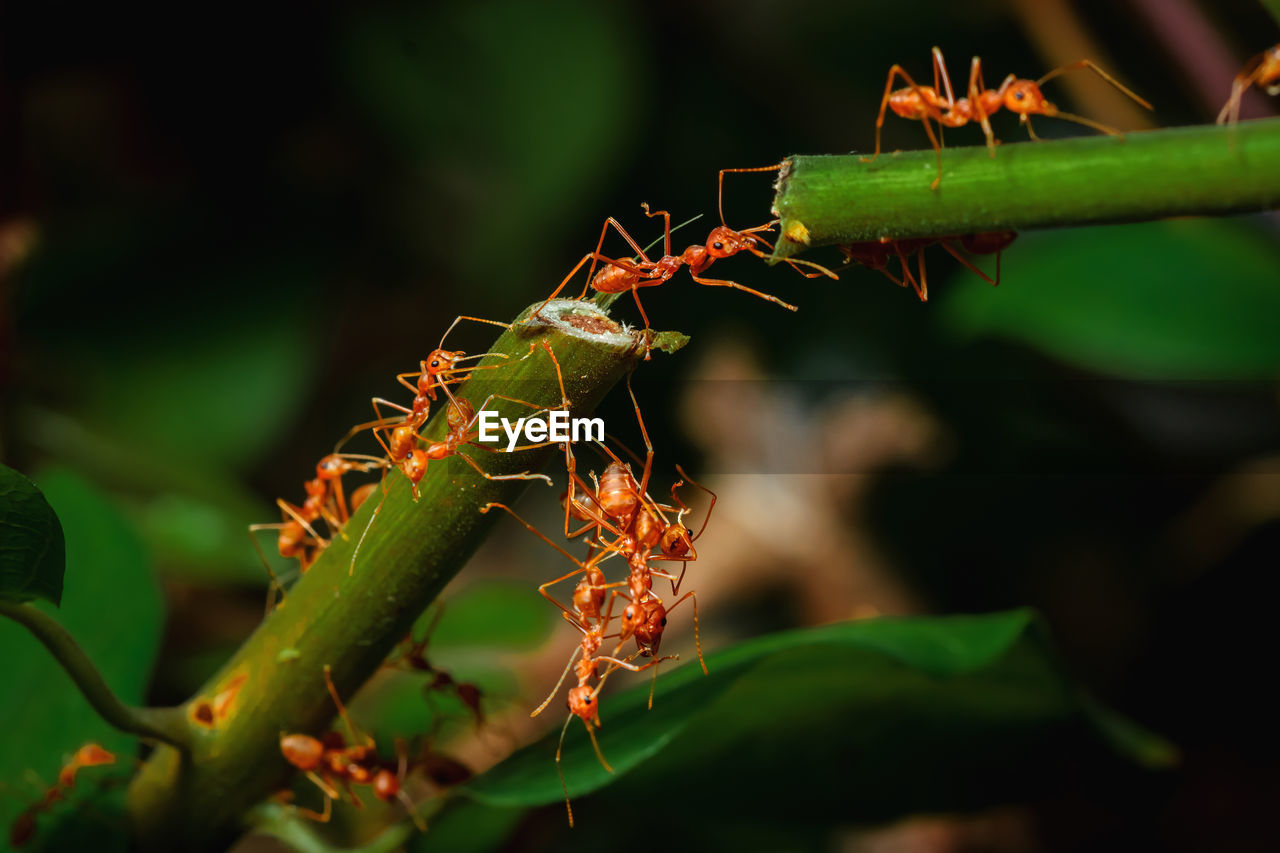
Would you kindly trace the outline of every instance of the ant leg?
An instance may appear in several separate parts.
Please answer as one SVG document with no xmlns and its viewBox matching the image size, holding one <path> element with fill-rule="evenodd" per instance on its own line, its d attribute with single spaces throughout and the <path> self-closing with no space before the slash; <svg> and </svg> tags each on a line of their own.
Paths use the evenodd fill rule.
<svg viewBox="0 0 1280 853">
<path fill-rule="evenodd" d="M 951 84 L 942 53 L 939 47 L 935 46 L 932 49 L 934 84 L 935 91 L 945 91 L 945 101 L 938 106 L 945 106 L 949 109 L 955 106 L 955 99 Z M 941 79 L 941 88 L 938 84 Z"/>
<path fill-rule="evenodd" d="M 562 767 L 561 760 L 565 735 L 573 717 L 573 714 L 569 714 L 566 719 L 559 740 L 555 757 L 557 771 L 562 787 L 564 794 L 569 824 L 572 829 L 574 825 L 573 815 L 566 783 Z"/>
<path fill-rule="evenodd" d="M 361 733 L 350 718 L 346 708 L 340 697 L 331 677 L 331 668 L 329 664 L 325 664 L 323 668 L 324 678 L 329 692 L 341 717 L 351 736 L 353 741 L 364 741 L 366 746 L 372 749 L 376 746 L 371 736 Z"/>
<path fill-rule="evenodd" d="M 647 361 L 651 359 L 649 339 L 649 333 L 651 325 L 640 299 L 637 285 L 634 285 L 630 288 L 635 302 L 644 322 L 645 336 L 645 347 L 644 360 Z"/>
<path fill-rule="evenodd" d="M 921 245 L 917 250 L 917 264 L 919 275 L 920 288 L 919 293 L 921 301 L 927 301 L 928 297 L 927 288 L 927 277 L 925 263 L 925 246 Z"/>
<path fill-rule="evenodd" d="M 443 345 L 446 338 L 460 320 L 467 320 L 501 327 L 508 331 L 511 331 L 511 325 L 500 321 L 496 321 L 467 315 L 459 315 L 446 330 L 440 341 L 437 349 L 443 349 Z"/>
<path fill-rule="evenodd" d="M 887 108 L 889 104 L 893 90 L 893 84 L 896 77 L 901 76 L 908 85 L 919 95 L 924 90 L 917 85 L 900 65 L 894 64 L 889 71 L 876 123 L 876 137 L 874 154 L 870 158 L 860 157 L 860 162 L 874 162 L 878 157 L 881 151 L 881 133 Z"/>
<path fill-rule="evenodd" d="M 324 805 L 322 813 L 310 809 L 294 806 L 293 809 L 302 816 L 315 821 L 323 823 L 329 822 L 332 812 L 332 802 L 340 797 L 340 793 L 327 784 L 313 771 L 308 771 L 305 776 L 320 788 L 324 795 Z"/>
<path fill-rule="evenodd" d="M 702 526 L 697 534 L 692 537 L 692 541 L 696 541 L 705 531 L 717 500 L 717 495 L 713 491 L 696 481 L 685 472 L 680 465 L 676 465 L 676 470 L 681 477 L 699 489 L 707 493 L 710 497 L 710 504 L 703 522 Z M 673 498 L 685 509 L 685 505 L 675 497 L 675 488 L 673 485 Z"/>
<path fill-rule="evenodd" d="M 492 508 L 496 507 L 504 510 L 527 529 L 574 563 L 578 568 L 558 578 L 543 584 L 538 587 L 539 594 L 556 606 L 576 624 L 577 615 L 547 592 L 547 588 L 582 573 L 588 571 L 590 565 L 579 560 L 547 537 L 505 504 L 490 502 L 481 507 L 480 512 L 486 513 Z"/>
<path fill-rule="evenodd" d="M 277 576 L 272 569 L 268 561 L 255 533 L 262 530 L 280 530 L 281 524 L 264 524 L 260 523 L 248 525 L 248 530 L 250 538 L 270 579 L 264 616 L 269 614 L 275 607 L 275 594 L 278 590 L 283 601 L 285 591 Z"/>
<path fill-rule="evenodd" d="M 353 551 L 349 566 L 349 576 L 353 576 L 354 572 L 354 568 L 359 552 L 368 533 L 372 527 L 389 493 L 389 489 L 386 484 L 386 475 L 384 475 L 382 483 L 382 496 L 376 506 L 359 538 Z"/>
<path fill-rule="evenodd" d="M 559 294 L 578 272 L 587 261 L 593 259 L 595 253 L 589 253 L 584 255 L 546 300 L 542 303 L 532 312 L 531 317 L 540 317 L 541 310 L 551 301 L 556 298 Z M 579 298 L 580 299 L 585 295 L 586 291 L 585 287 L 583 293 Z M 588 281 L 588 288 L 590 283 L 590 278 Z"/>
<path fill-rule="evenodd" d="M 708 672 L 702 652 L 700 642 L 699 616 L 696 595 L 695 591 L 690 591 L 680 598 L 667 609 L 668 614 L 686 599 L 691 599 L 693 603 L 695 631 L 695 644 L 699 660 L 704 674 Z"/>
<path fill-rule="evenodd" d="M 664 234 L 663 238 L 664 252 L 664 256 L 669 256 L 672 254 L 671 243 L 671 218 L 669 212 L 664 210 L 651 212 L 647 202 L 642 202 L 641 206 L 646 216 L 652 218 L 660 216 L 664 219 Z"/>
<path fill-rule="evenodd" d="M 780 163 L 769 166 L 761 167 L 733 168 L 723 169 L 719 171 L 718 192 L 718 212 L 720 216 L 722 225 L 728 227 L 723 214 L 723 193 L 724 177 L 726 173 L 750 173 L 776 171 L 781 170 L 784 164 Z M 669 242 L 666 254 L 670 254 Z"/>
<path fill-rule="evenodd" d="M 562 674 L 551 692 L 543 701 L 540 705 L 531 712 L 530 717 L 535 717 L 543 711 L 552 701 L 560 689 L 572 668 L 573 664 L 581 650 L 581 646 L 578 646 L 570 657 Z"/>
<path fill-rule="evenodd" d="M 550 486 L 555 485 L 549 476 L 542 474 L 534 474 L 527 472 L 512 474 L 493 475 L 483 470 L 477 462 L 459 449 L 454 455 L 461 458 L 479 474 L 486 479 L 492 481 L 523 480 L 533 480 L 540 479 L 545 481 Z M 514 448 L 513 453 L 542 446 L 548 443 L 530 445 Z"/>
<path fill-rule="evenodd" d="M 999 251 L 997 254 L 997 278 L 994 280 L 987 275 L 966 257 L 948 241 L 944 239 L 939 241 L 943 248 L 951 254 L 954 258 L 971 271 L 987 282 L 998 286 Z"/>
<path fill-rule="evenodd" d="M 328 546 L 329 540 L 319 535 L 305 518 L 301 515 L 299 509 L 281 498 L 278 498 L 276 503 L 283 513 L 297 522 L 314 538 L 319 546 L 323 548 Z"/>
<path fill-rule="evenodd" d="M 604 769 L 611 774 L 615 772 L 604 757 L 597 740 L 595 733 L 595 726 L 584 719 L 584 725 L 586 728 L 592 744 L 596 756 Z"/>
<path fill-rule="evenodd" d="M 380 404 L 397 410 L 407 416 L 412 413 L 410 409 L 380 397 L 370 398 L 378 419 L 376 420 L 359 424 L 350 428 L 346 434 L 335 444 L 334 453 L 340 452 L 343 446 L 362 431 L 393 426 L 397 419 L 393 418 L 389 419 L 383 416 L 378 406 Z"/>
<path fill-rule="evenodd" d="M 790 266 L 797 272 L 808 279 L 812 279 L 825 276 L 834 280 L 838 280 L 836 273 L 821 264 L 803 259 L 783 259 L 783 262 Z M 738 232 L 744 235 L 752 235 L 756 241 L 764 245 L 770 252 L 774 251 L 774 245 L 768 240 L 760 236 L 760 231 L 771 231 L 778 220 L 772 222 Z M 749 247 L 748 251 L 763 259 L 766 255 L 761 251 L 752 251 Z M 799 267 L 804 266 L 813 268 L 817 272 L 806 272 Z"/>
<path fill-rule="evenodd" d="M 602 255 L 603 245 L 611 225 L 635 252 L 637 257 L 647 264 L 652 263 L 645 252 L 623 226 L 614 217 L 608 217 L 605 221 L 594 255 L 593 261 L 587 276 L 588 288 L 594 279 L 597 260 L 608 260 Z M 668 217 L 668 228 L 666 232 L 665 254 L 670 255 L 670 242 L 669 221 Z M 647 213 L 647 203 L 642 205 Z M 582 295 L 586 293 L 585 287 Z"/>
<path fill-rule="evenodd" d="M 646 448 L 646 454 L 642 476 L 638 489 L 638 495 L 643 499 L 647 491 L 647 486 L 650 478 L 654 455 L 654 449 L 644 423 L 640 408 L 631 385 L 631 373 L 627 373 L 626 385 Z"/>
<path fill-rule="evenodd" d="M 730 287 L 756 296 L 767 301 L 773 302 L 790 311 L 797 311 L 797 307 L 783 301 L 776 297 L 731 281 L 702 278 L 691 274 L 692 280 L 701 285 Z"/>
<path fill-rule="evenodd" d="M 1083 59 L 1056 68 L 1044 75 L 1037 81 L 1037 85 L 1042 85 L 1049 80 L 1062 74 L 1077 70 L 1086 69 L 1093 72 L 1122 93 L 1149 111 L 1153 110 L 1153 106 L 1089 59 Z"/>
<path fill-rule="evenodd" d="M 936 191 L 941 181 L 942 173 L 941 153 L 942 145 L 934 133 L 928 116 L 924 116 L 921 120 L 927 135 L 935 151 L 935 155 L 937 163 L 937 174 L 930 186 L 931 190 Z"/>
<path fill-rule="evenodd" d="M 986 90 L 980 58 L 975 56 L 972 60 L 971 71 L 968 93 L 969 101 L 978 118 L 985 137 L 990 157 L 995 157 L 995 150 L 998 143 L 991 125 L 989 115 L 983 102 L 983 94 Z M 1003 81 L 998 91 L 1003 94 L 1016 78 L 1011 73 Z"/>
</svg>

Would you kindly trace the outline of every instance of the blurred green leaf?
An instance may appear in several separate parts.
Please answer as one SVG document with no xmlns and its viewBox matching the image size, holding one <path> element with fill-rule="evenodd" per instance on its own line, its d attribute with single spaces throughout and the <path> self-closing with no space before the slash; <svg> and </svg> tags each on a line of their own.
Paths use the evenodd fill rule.
<svg viewBox="0 0 1280 853">
<path fill-rule="evenodd" d="M 500 0 L 493 2 L 432 7 L 410 4 L 359 7 L 359 17 L 344 27 L 346 62 L 353 87 L 389 142 L 419 164 L 401 184 L 402 199 L 398 203 L 409 239 L 429 252 L 440 248 L 424 237 L 428 229 L 444 227 L 451 256 L 461 259 L 485 257 L 490 264 L 519 260 L 523 267 L 538 257 L 547 237 L 546 223 L 557 223 L 587 199 L 612 167 L 625 158 L 640 113 L 633 107 L 643 99 L 630 40 L 617 38 L 631 24 L 614 5 L 556 0 L 535 4 Z M 475 280 L 475 287 L 495 287 L 495 278 L 489 275 Z"/>
<path fill-rule="evenodd" d="M 59 605 L 61 599 L 65 558 L 63 531 L 57 515 L 38 488 L 26 476 L 0 464 L 0 597 L 19 602 L 40 599 Z"/>
<path fill-rule="evenodd" d="M 433 853 L 440 850 L 449 853 L 482 853 L 486 851 L 503 849 L 503 845 L 527 810 L 520 808 L 507 809 L 490 807 L 460 798 L 452 798 L 439 813 L 431 818 L 428 832 L 415 834 L 410 840 L 409 849 L 413 853 Z"/>
<path fill-rule="evenodd" d="M 57 510 L 66 534 L 67 580 L 58 619 L 80 643 L 116 693 L 127 703 L 140 703 L 160 641 L 163 615 L 161 598 L 139 538 L 107 499 L 76 473 L 61 469 L 45 471 L 37 478 L 51 505 Z M 103 723 L 45 649 L 21 627 L 0 619 L 0 649 L 4 649 L 4 691 L 0 693 L 0 731 L 10 733 L 0 754 L 0 827 L 8 827 L 16 816 L 44 793 L 67 758 L 84 743 L 94 741 L 118 756 L 117 770 L 129 771 L 137 742 Z M 77 808 L 84 792 L 94 789 L 93 778 L 111 775 L 110 767 L 84 771 L 70 800 L 40 817 L 37 840 L 58 837 L 55 826 Z M 126 837 L 99 833 L 92 847 L 96 850 L 127 849 Z M 109 825 L 117 818 L 109 817 L 123 794 L 103 800 L 98 818 Z"/>
<path fill-rule="evenodd" d="M 158 328 L 111 352 L 109 361 L 96 366 L 94 381 L 85 384 L 83 418 L 170 464 L 202 469 L 227 467 L 239 470 L 256 459 L 275 440 L 299 407 L 315 367 L 299 354 L 313 351 L 314 323 L 306 324 L 312 312 L 284 301 L 288 292 L 268 268 L 253 271 L 262 278 L 262 300 L 252 308 L 221 317 L 200 316 L 187 323 Z M 286 311 L 292 322 L 281 324 L 277 318 Z"/>
<path fill-rule="evenodd" d="M 756 779 L 768 793 L 770 809 L 796 817 L 849 821 L 885 819 L 912 811 L 969 808 L 1024 796 L 1030 782 L 1066 761 L 1092 759 L 1101 767 L 1155 759 L 1165 764 L 1173 752 L 1156 737 L 1130 725 L 1122 739 L 1112 738 L 1113 726 L 1100 726 L 1088 704 L 1061 673 L 1040 621 L 1026 610 L 984 616 L 857 621 L 771 635 L 710 656 L 708 677 L 693 663 L 662 676 L 652 710 L 646 710 L 647 684 L 602 700 L 601 748 L 616 772 L 608 774 L 597 761 L 581 725 L 573 724 L 565 743 L 564 768 L 569 791 L 576 797 L 616 783 L 620 799 L 660 789 L 673 798 L 688 790 L 702 814 L 720 808 L 741 810 L 744 780 Z M 460 789 L 480 802 L 506 808 L 558 802 L 564 799 L 553 760 L 556 731 Z"/>
<path fill-rule="evenodd" d="M 421 638 L 428 631 L 439 613 L 439 622 L 430 638 L 430 648 L 467 647 L 501 648 L 517 650 L 530 648 L 546 640 L 557 623 L 555 612 L 537 592 L 535 586 L 527 582 L 507 580 L 485 580 L 472 583 L 450 598 L 440 614 L 437 606 L 430 609 L 414 625 L 414 636 Z"/>
<path fill-rule="evenodd" d="M 1173 221 L 1025 234 L 1006 253 L 1000 289 L 977 286 L 965 272 L 946 293 L 942 316 L 944 327 L 962 338 L 989 335 L 1016 340 L 1069 363 L 1106 374 L 1143 379 L 1230 379 L 1271 378 L 1280 370 L 1280 336 L 1275 333 L 1275 318 L 1280 315 L 1280 291 L 1274 274 L 1280 260 L 1275 241 L 1241 221 L 1204 219 Z"/>
</svg>

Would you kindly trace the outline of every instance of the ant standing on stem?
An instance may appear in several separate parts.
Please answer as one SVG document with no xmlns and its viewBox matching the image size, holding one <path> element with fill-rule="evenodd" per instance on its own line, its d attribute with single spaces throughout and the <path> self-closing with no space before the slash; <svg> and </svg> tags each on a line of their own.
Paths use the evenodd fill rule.
<svg viewBox="0 0 1280 853">
<path fill-rule="evenodd" d="M 980 57 L 973 57 L 967 97 L 957 99 L 954 95 L 941 50 L 935 46 L 932 51 L 934 83 L 933 87 L 918 85 L 899 64 L 890 68 L 876 123 L 875 151 L 870 158 L 862 158 L 862 162 L 873 162 L 881 152 L 881 132 L 887 108 L 903 118 L 921 121 L 937 157 L 937 175 L 929 187 L 937 191 L 942 175 L 940 138 L 933 130 L 931 122 L 937 122 L 940 128 L 958 128 L 974 120 L 981 124 L 992 158 L 998 143 L 988 118 L 1003 108 L 1017 114 L 1021 124 L 1025 124 L 1032 139 L 1037 139 L 1030 118 L 1035 115 L 1059 118 L 1077 123 L 1113 136 L 1124 137 L 1122 132 L 1089 119 L 1061 111 L 1042 94 L 1040 86 L 1059 75 L 1077 70 L 1088 69 L 1148 110 L 1152 109 L 1150 104 L 1088 59 L 1080 60 L 1054 69 L 1037 80 L 1018 78 L 1010 73 L 995 90 L 987 89 L 983 81 Z M 892 85 L 898 76 L 909 85 L 895 90 Z"/>
</svg>

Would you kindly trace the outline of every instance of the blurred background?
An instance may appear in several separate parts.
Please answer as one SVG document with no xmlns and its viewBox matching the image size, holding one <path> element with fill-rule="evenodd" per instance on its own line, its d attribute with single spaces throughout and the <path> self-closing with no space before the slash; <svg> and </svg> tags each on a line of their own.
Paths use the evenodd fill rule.
<svg viewBox="0 0 1280 853">
<path fill-rule="evenodd" d="M 0 455 L 43 487 L 68 530 L 67 621 L 93 652 L 94 631 L 149 702 L 181 702 L 251 633 L 262 615 L 266 575 L 244 528 L 276 520 L 275 497 L 298 501 L 317 460 L 350 425 L 370 418 L 370 396 L 405 397 L 393 374 L 412 369 L 459 313 L 508 320 L 554 287 L 615 215 L 644 243 L 659 236 L 639 203 L 702 218 L 677 234 L 676 246 L 700 242 L 716 220 L 716 170 L 774 163 L 787 154 L 869 151 L 887 68 L 897 61 L 923 81 L 936 43 L 956 76 L 981 54 L 989 83 L 1089 56 L 1155 104 L 1145 115 L 1088 75 L 1067 76 L 1045 93 L 1066 109 L 1129 130 L 1212 122 L 1244 60 L 1280 39 L 1280 29 L 1259 3 L 1180 0 L 626 3 L 464 3 L 225 4 L 179 12 L 167 5 L 4 4 L 0 19 Z M 1278 758 L 1268 686 L 1280 534 L 1280 252 L 1274 215 L 1026 233 L 1006 252 L 998 290 L 939 253 L 930 256 L 930 303 L 865 268 L 815 282 L 743 257 L 715 271 L 801 306 L 795 315 L 745 294 L 695 286 L 684 275 L 643 297 L 653 325 L 693 336 L 678 356 L 657 355 L 636 379 L 664 490 L 678 462 L 720 496 L 692 573 L 708 649 L 782 628 L 881 614 L 984 612 L 1029 604 L 1045 614 L 1069 670 L 1100 698 L 1181 747 L 1180 768 L 1118 791 L 1107 779 L 1073 778 L 1030 801 L 972 815 L 918 817 L 880 827 L 851 826 L 836 813 L 769 836 L 738 837 L 743 848 L 884 850 L 1057 849 L 1126 843 L 1185 849 L 1272 849 Z M 576 639 L 533 591 L 564 562 L 518 527 L 503 524 L 450 589 L 432 660 L 483 687 L 487 722 L 478 735 L 465 718 L 439 736 L 479 770 L 541 733 L 526 711 L 548 691 Z M 33 653 L 22 680 L 0 681 L 0 738 L 38 757 L 0 779 L 0 817 L 9 818 L 39 794 L 88 721 L 46 659 Z M 639 818 L 634 845 L 696 839 L 698 802 L 601 800 L 583 847 Z M 377 733 L 428 724 L 420 684 L 377 677 L 356 705 Z M 732 176 L 724 198 L 728 223 L 743 228 L 769 219 L 770 175 Z M 526 850 L 565 840 L 561 808 L 523 814 L 495 843 Z M 625 395 L 614 394 L 602 410 L 612 432 L 639 446 Z M 889 117 L 887 149 L 926 147 L 920 126 Z M 556 527 L 556 503 L 528 494 L 520 509 L 547 531 Z M 456 330 L 448 344 L 479 353 L 494 336 L 480 326 Z M 1025 138 L 1015 120 L 1000 116 L 995 133 L 1007 142 Z M 744 809 L 768 808 L 767 785 L 743 794 Z M 1244 115 L 1271 115 L 1278 102 L 1254 95 Z M 692 633 L 683 621 L 671 645 L 688 660 Z M 981 144 L 979 130 L 949 132 L 950 146 Z M 1089 131 L 1043 119 L 1043 137 Z M 30 708 L 49 698 L 42 741 Z M 614 315 L 638 324 L 633 303 L 619 300 Z M 0 625 L 0 648 L 20 642 Z"/>
</svg>

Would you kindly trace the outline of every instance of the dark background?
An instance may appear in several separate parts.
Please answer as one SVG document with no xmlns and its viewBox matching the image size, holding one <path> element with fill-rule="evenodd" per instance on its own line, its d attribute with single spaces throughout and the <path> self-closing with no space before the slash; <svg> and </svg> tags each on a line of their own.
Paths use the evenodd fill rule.
<svg viewBox="0 0 1280 853">
<path fill-rule="evenodd" d="M 257 622 L 264 573 L 241 528 L 272 519 L 275 496 L 297 500 L 316 458 L 427 352 L 458 313 L 508 320 L 554 287 L 615 215 L 645 243 L 657 236 L 639 202 L 702 218 L 677 235 L 677 246 L 699 241 L 715 221 L 716 170 L 773 163 L 786 154 L 869 150 L 886 69 L 897 61 L 923 81 L 936 43 L 958 77 L 977 52 L 991 83 L 1089 55 L 1155 104 L 1154 117 L 1110 100 L 1104 85 L 1084 77 L 1046 92 L 1066 109 L 1129 129 L 1212 122 L 1238 65 L 1279 38 L 1276 23 L 1255 3 L 900 2 L 892 3 L 379 3 L 164 5 L 5 4 L 0 13 L 0 398 L 4 463 L 31 473 L 69 470 L 108 494 L 141 536 L 165 589 L 168 625 L 149 694 L 157 702 L 182 700 Z M 677 460 L 738 503 L 720 530 L 725 549 L 750 531 L 778 546 L 708 564 L 703 596 L 713 645 L 787 626 L 865 613 L 977 612 L 1029 604 L 1045 612 L 1072 672 L 1109 703 L 1183 748 L 1182 767 L 1120 797 L 1086 780 L 1020 811 L 863 833 L 823 828 L 799 845 L 1037 848 L 1128 842 L 1188 849 L 1263 849 L 1273 844 L 1277 759 L 1269 688 L 1280 515 L 1276 219 L 1262 216 L 1025 234 L 1008 250 L 998 291 L 935 252 L 927 305 L 868 269 L 814 282 L 742 257 L 715 270 L 801 306 L 794 316 L 750 296 L 676 281 L 644 294 L 653 325 L 693 335 L 685 352 L 647 364 L 636 386 L 668 478 Z M 556 567 L 517 531 L 478 556 L 477 575 L 535 584 Z M 730 225 L 756 225 L 769 218 L 769 175 L 732 177 L 725 208 Z M 887 149 L 924 147 L 923 130 L 890 115 Z M 482 352 L 488 329 L 460 328 L 450 344 Z M 769 507 L 780 492 L 792 496 L 795 525 Z M 950 131 L 948 145 L 980 144 L 979 130 Z M 603 413 L 625 425 L 629 409 L 615 394 Z M 995 132 L 1010 143 L 1025 133 L 1003 115 Z M 1043 137 L 1087 131 L 1042 119 Z M 1275 100 L 1255 99 L 1246 114 L 1270 114 Z M 508 684 L 521 703 L 544 687 Z M 626 299 L 614 313 L 639 322 Z"/>
</svg>

